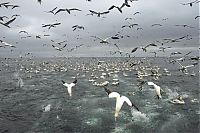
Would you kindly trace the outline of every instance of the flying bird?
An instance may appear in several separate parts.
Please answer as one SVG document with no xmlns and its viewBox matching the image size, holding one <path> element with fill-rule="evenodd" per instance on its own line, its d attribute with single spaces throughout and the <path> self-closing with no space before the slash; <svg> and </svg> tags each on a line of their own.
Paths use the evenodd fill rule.
<svg viewBox="0 0 200 133">
<path fill-rule="evenodd" d="M 7 46 L 17 48 L 13 45 L 8 43 L 1 40 L 0 39 L 0 43 L 4 44 L 4 46 Z"/>
<path fill-rule="evenodd" d="M 1 22 L 0 23 L 1 24 L 9 28 L 10 28 L 9 24 L 11 24 L 16 18 L 16 17 L 6 22 L 5 23 Z"/>
<path fill-rule="evenodd" d="M 115 8 L 118 9 L 119 12 L 122 13 L 122 8 L 126 6 L 126 7 L 130 7 L 131 6 L 127 3 L 129 2 L 124 2 L 126 3 L 123 3 L 120 7 L 113 5 L 107 10 L 111 10 Z"/>
<path fill-rule="evenodd" d="M 21 31 L 19 31 L 19 33 L 23 33 L 28 34 L 28 32 L 23 30 Z"/>
<path fill-rule="evenodd" d="M 83 29 L 84 31 L 84 27 L 83 26 L 75 25 L 73 26 L 72 27 L 74 32 L 76 29 Z"/>
<path fill-rule="evenodd" d="M 68 12 L 70 15 L 71 11 L 83 11 L 81 10 L 76 8 L 72 8 L 68 9 L 67 8 L 63 9 L 60 9 L 56 11 L 54 15 L 59 14 L 57 13 L 65 11 Z"/>
<path fill-rule="evenodd" d="M 77 79 L 76 79 L 71 83 L 69 84 L 62 80 L 63 85 L 66 87 L 67 87 L 68 92 L 70 97 L 72 96 L 72 87 L 74 87 L 77 83 Z"/>
<path fill-rule="evenodd" d="M 107 40 L 111 38 L 112 39 L 120 39 L 118 37 L 114 36 L 108 37 L 104 39 L 101 38 L 96 36 L 91 36 L 91 37 L 101 40 L 100 43 L 104 43 L 109 44 L 109 42 Z"/>
<path fill-rule="evenodd" d="M 199 18 L 200 16 L 196 16 L 195 19 Z"/>
<path fill-rule="evenodd" d="M 38 0 L 36 1 L 40 3 L 38 4 L 41 4 L 42 0 Z"/>
<path fill-rule="evenodd" d="M 97 14 L 97 17 L 100 17 L 100 15 L 107 14 L 109 13 L 109 11 L 101 12 L 97 12 L 92 10 L 88 10 L 91 12 L 89 13 L 96 14 Z"/>
<path fill-rule="evenodd" d="M 140 12 L 136 12 L 132 15 L 141 14 Z"/>
<path fill-rule="evenodd" d="M 9 18 L 6 16 L 0 16 L 0 20 L 3 21 L 4 21 L 4 18 L 8 18 L 7 19 Z"/>
<path fill-rule="evenodd" d="M 64 46 L 60 48 L 54 45 L 51 46 L 54 47 L 56 50 L 61 51 L 68 45 L 66 43 Z"/>
<path fill-rule="evenodd" d="M 186 27 L 190 28 L 194 28 L 194 27 L 184 24 L 182 25 L 174 25 L 177 26 Z"/>
<path fill-rule="evenodd" d="M 11 3 L 9 2 L 3 2 L 5 3 L 0 3 L 0 7 L 2 6 L 6 6 L 4 5 Z"/>
<path fill-rule="evenodd" d="M 132 49 L 131 53 L 133 53 L 137 51 L 138 47 L 137 47 L 133 49 Z"/>
<path fill-rule="evenodd" d="M 116 98 L 116 102 L 115 115 L 114 115 L 116 119 L 118 117 L 119 113 L 124 102 L 126 102 L 129 106 L 134 107 L 139 111 L 138 107 L 133 104 L 130 100 L 130 99 L 125 96 L 119 96 L 121 95 L 117 92 L 112 92 L 108 89 L 104 87 L 104 89 L 108 95 L 109 98 Z"/>
<path fill-rule="evenodd" d="M 56 26 L 62 24 L 60 23 L 55 23 L 53 24 L 42 24 L 42 27 L 48 27 L 48 29 L 51 29 L 53 26 L 55 29 Z"/>
<path fill-rule="evenodd" d="M 163 26 L 160 24 L 152 24 L 151 26 L 153 27 L 154 26 Z"/>
<path fill-rule="evenodd" d="M 55 15 L 54 11 L 58 8 L 56 6 L 55 8 L 49 11 L 46 11 L 47 13 L 51 13 Z"/>
</svg>

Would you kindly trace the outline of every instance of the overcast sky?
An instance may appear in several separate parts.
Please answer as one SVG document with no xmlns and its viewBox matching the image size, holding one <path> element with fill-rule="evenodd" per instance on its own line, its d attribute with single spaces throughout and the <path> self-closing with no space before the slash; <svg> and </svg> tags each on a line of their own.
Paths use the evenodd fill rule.
<svg viewBox="0 0 200 133">
<path fill-rule="evenodd" d="M 10 8 L 0 7 L 0 16 L 8 16 L 9 19 L 4 19 L 4 21 L 8 21 L 15 13 L 20 15 L 14 22 L 10 24 L 11 29 L 0 24 L 0 39 L 16 46 L 16 48 L 4 47 L 6 48 L 0 47 L 0 57 L 16 57 L 23 56 L 28 53 L 32 54 L 28 56 L 41 57 L 56 57 L 61 56 L 70 57 L 74 56 L 78 57 L 95 56 L 111 56 L 110 51 L 114 52 L 119 49 L 112 44 L 117 44 L 121 51 L 130 53 L 133 48 L 145 46 L 151 43 L 156 43 L 158 47 L 149 47 L 146 53 L 139 49 L 131 56 L 151 56 L 153 51 L 157 52 L 159 56 L 169 56 L 170 52 L 178 51 L 185 53 L 192 51 L 193 56 L 198 54 L 199 42 L 198 40 L 199 36 L 199 19 L 194 18 L 199 15 L 199 4 L 195 4 L 191 7 L 188 5 L 183 5 L 180 3 L 187 3 L 195 0 L 141 0 L 130 2 L 131 7 L 123 7 L 123 13 L 121 13 L 116 9 L 111 10 L 110 13 L 97 17 L 97 15 L 85 15 L 90 13 L 89 10 L 93 10 L 99 12 L 107 11 L 112 5 L 121 6 L 124 0 L 91 0 L 91 2 L 84 0 L 43 0 L 41 5 L 35 0 L 1 0 L 0 3 L 7 2 L 14 5 L 19 5 L 20 7 L 12 9 Z M 183 39 L 178 42 L 164 44 L 163 47 L 173 47 L 165 52 L 158 52 L 160 47 L 162 45 L 155 41 L 162 41 L 167 38 L 174 39 L 188 35 L 189 35 L 191 39 Z M 109 39 L 110 44 L 101 44 L 99 40 L 94 41 L 93 35 L 102 38 L 106 38 L 114 35 L 118 32 L 126 37 L 115 40 Z M 70 15 L 66 12 L 61 12 L 55 15 L 46 12 L 51 10 L 57 6 L 56 12 L 60 8 L 77 8 L 83 11 L 72 11 Z M 62 47 L 64 44 L 60 46 L 51 41 L 60 42 L 66 40 L 67 46 L 61 51 L 56 50 L 52 45 Z M 58 22 L 62 23 L 55 28 L 48 29 L 42 27 L 42 24 L 50 24 Z M 81 29 L 73 31 L 72 26 L 77 24 L 78 25 L 84 26 L 84 30 Z M 26 30 L 31 37 L 30 38 L 20 39 L 28 35 L 18 32 L 22 30 Z M 135 23 L 140 24 L 131 28 L 120 28 L 124 25 L 129 25 Z M 41 39 L 36 39 L 36 35 L 43 35 L 48 34 L 51 36 L 47 37 L 41 36 Z M 70 52 L 67 51 L 81 44 L 85 44 Z M 174 25 L 182 25 L 186 24 L 194 28 L 183 27 Z M 150 26 L 154 24 L 160 24 L 163 26 Z M 125 20 L 125 18 L 134 18 L 131 20 Z M 136 12 L 140 12 L 140 14 L 132 15 Z M 140 27 L 143 30 L 136 30 Z M 113 56 L 120 56 L 117 54 Z"/>
</svg>

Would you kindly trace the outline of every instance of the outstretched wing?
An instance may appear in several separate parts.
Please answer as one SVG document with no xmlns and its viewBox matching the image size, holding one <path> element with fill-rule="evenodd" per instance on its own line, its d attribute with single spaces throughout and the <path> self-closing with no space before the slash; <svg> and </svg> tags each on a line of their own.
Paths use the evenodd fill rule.
<svg viewBox="0 0 200 133">
<path fill-rule="evenodd" d="M 129 100 L 130 99 L 125 96 L 121 96 L 121 100 L 125 101 L 129 106 L 132 106 L 132 102 Z"/>
<path fill-rule="evenodd" d="M 147 82 L 148 85 L 154 85 L 154 83 L 152 82 Z"/>
<path fill-rule="evenodd" d="M 109 98 L 115 98 L 120 97 L 120 94 L 116 92 L 112 92 L 109 94 Z"/>
<path fill-rule="evenodd" d="M 16 17 L 12 19 L 5 23 L 5 25 L 8 25 L 13 22 L 16 18 Z"/>
</svg>

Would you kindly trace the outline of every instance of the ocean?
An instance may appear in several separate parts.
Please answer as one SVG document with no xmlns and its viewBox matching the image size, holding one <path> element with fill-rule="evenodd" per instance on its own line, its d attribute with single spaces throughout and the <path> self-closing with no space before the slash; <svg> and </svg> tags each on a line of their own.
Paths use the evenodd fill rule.
<svg viewBox="0 0 200 133">
<path fill-rule="evenodd" d="M 53 132 L 60 133 L 199 133 L 200 129 L 199 82 L 199 65 L 187 68 L 189 70 L 185 73 L 179 71 L 180 65 L 177 63 L 168 63 L 172 58 L 162 57 L 164 58 L 155 58 L 151 57 L 143 58 L 91 58 L 35 58 L 31 59 L 25 58 L 0 58 L 0 133 L 49 133 Z M 94 84 L 100 84 L 105 81 L 110 82 L 105 87 L 122 95 L 128 97 L 141 111 L 137 111 L 134 107 L 130 107 L 124 103 L 117 118 L 114 117 L 116 98 L 109 98 L 103 87 Z M 143 81 L 149 81 L 153 82 L 161 87 L 162 99 L 157 99 L 154 87 L 142 84 L 141 88 L 137 85 Z M 62 80 L 68 83 L 72 83 L 76 77 L 77 83 L 72 89 L 72 96 L 70 97 L 66 87 L 62 85 Z M 169 102 L 181 95 L 186 104 L 178 104 Z M 192 65 L 195 61 L 188 59 L 180 63 L 186 65 Z M 117 85 L 112 85 L 114 79 L 120 83 Z M 156 72 L 160 74 L 153 76 Z"/>
</svg>

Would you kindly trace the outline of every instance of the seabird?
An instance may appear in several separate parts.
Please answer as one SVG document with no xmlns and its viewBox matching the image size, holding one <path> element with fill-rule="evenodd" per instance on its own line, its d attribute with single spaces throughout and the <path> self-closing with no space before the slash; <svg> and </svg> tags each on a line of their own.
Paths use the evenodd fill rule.
<svg viewBox="0 0 200 133">
<path fill-rule="evenodd" d="M 60 12 L 65 11 L 69 13 L 70 15 L 71 11 L 83 11 L 81 10 L 76 8 L 72 8 L 68 9 L 66 8 L 64 9 L 59 9 L 56 11 L 54 15 L 58 14 Z"/>
<path fill-rule="evenodd" d="M 160 24 L 152 24 L 151 26 L 153 27 L 154 26 L 163 26 Z"/>
<path fill-rule="evenodd" d="M 16 48 L 14 45 L 7 43 L 1 40 L 0 39 L 0 43 L 4 44 L 4 46 L 7 46 Z"/>
<path fill-rule="evenodd" d="M 186 101 L 184 101 L 182 96 L 178 96 L 176 99 L 172 100 L 170 100 L 171 103 L 176 104 L 181 104 L 181 105 L 186 103 L 184 102 Z"/>
<path fill-rule="evenodd" d="M 61 51 L 68 45 L 66 43 L 64 46 L 60 48 L 54 45 L 51 46 L 54 47 L 56 50 Z"/>
<path fill-rule="evenodd" d="M 16 18 L 15 16 L 14 18 L 6 22 L 5 23 L 1 22 L 0 23 L 1 24 L 9 28 L 10 28 L 9 24 L 13 22 Z"/>
<path fill-rule="evenodd" d="M 55 8 L 49 11 L 47 11 L 47 13 L 51 13 L 55 15 L 54 11 L 58 8 L 56 6 Z"/>
<path fill-rule="evenodd" d="M 137 51 L 138 47 L 137 47 L 133 49 L 132 49 L 131 53 L 133 53 Z"/>
<path fill-rule="evenodd" d="M 147 82 L 148 85 L 152 85 L 154 88 L 156 92 L 157 98 L 160 99 L 162 98 L 161 94 L 161 90 L 160 86 L 159 86 L 152 82 Z"/>
<path fill-rule="evenodd" d="M 53 24 L 42 24 L 42 27 L 48 27 L 48 29 L 52 28 L 53 26 L 55 29 L 56 26 L 62 24 L 60 23 L 55 23 Z"/>
<path fill-rule="evenodd" d="M 73 26 L 72 27 L 74 32 L 76 29 L 83 29 L 84 31 L 84 27 L 79 25 L 75 25 Z"/>
<path fill-rule="evenodd" d="M 71 83 L 69 84 L 62 80 L 63 85 L 66 87 L 67 87 L 68 92 L 71 98 L 72 94 L 72 87 L 74 87 L 77 83 L 77 79 L 76 79 Z"/>
<path fill-rule="evenodd" d="M 92 10 L 88 10 L 93 14 L 97 14 L 97 17 L 100 17 L 100 15 L 107 14 L 109 13 L 109 11 L 101 12 L 97 12 Z"/>
<path fill-rule="evenodd" d="M 124 102 L 126 102 L 129 106 L 134 107 L 139 111 L 138 107 L 133 104 L 130 100 L 128 100 L 130 99 L 125 96 L 119 96 L 121 95 L 117 92 L 112 92 L 108 89 L 105 87 L 104 88 L 105 90 L 108 95 L 109 98 L 116 98 L 116 102 L 115 115 L 114 115 L 116 119 L 118 117 L 120 110 Z"/>
</svg>

